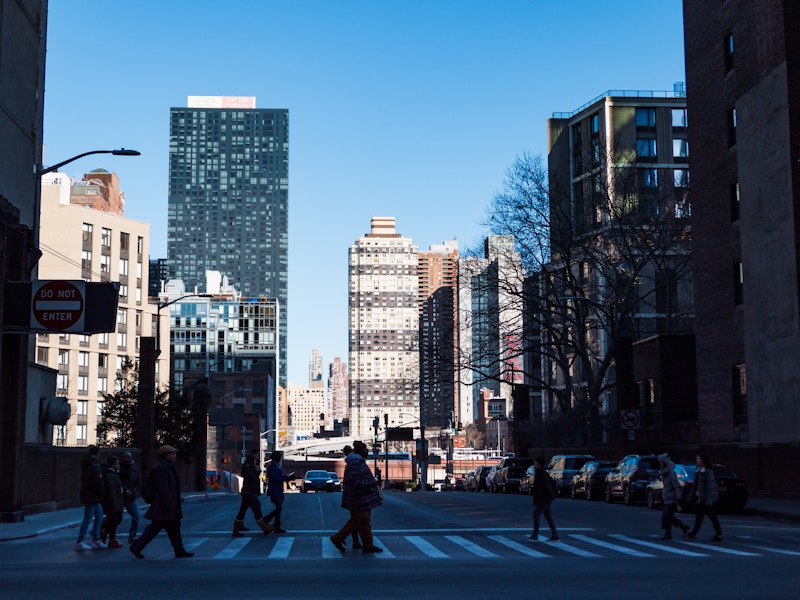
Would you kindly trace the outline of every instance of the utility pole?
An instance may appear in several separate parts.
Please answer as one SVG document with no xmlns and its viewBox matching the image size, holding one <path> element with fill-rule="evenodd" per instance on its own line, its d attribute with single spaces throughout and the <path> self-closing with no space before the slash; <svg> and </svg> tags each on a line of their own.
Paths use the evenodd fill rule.
<svg viewBox="0 0 800 600">
<path fill-rule="evenodd" d="M 383 488 L 387 490 L 389 489 L 389 459 L 388 436 L 388 427 L 389 417 L 388 413 L 384 413 L 384 426 L 385 436 L 384 445 L 385 467 L 385 472 L 383 480 Z"/>
</svg>

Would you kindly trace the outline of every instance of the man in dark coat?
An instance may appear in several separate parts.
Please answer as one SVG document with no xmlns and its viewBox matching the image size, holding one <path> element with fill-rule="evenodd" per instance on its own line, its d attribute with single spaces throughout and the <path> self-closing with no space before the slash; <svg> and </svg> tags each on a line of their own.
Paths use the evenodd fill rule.
<svg viewBox="0 0 800 600">
<path fill-rule="evenodd" d="M 543 513 L 551 530 L 551 536 L 547 541 L 560 541 L 554 520 L 551 514 L 551 506 L 555 499 L 555 491 L 553 483 L 549 475 L 544 468 L 545 462 L 543 457 L 534 458 L 535 475 L 532 488 L 533 502 L 534 507 L 533 516 L 533 534 L 528 538 L 532 541 L 537 541 L 540 521 L 540 517 Z"/>
<path fill-rule="evenodd" d="M 116 538 L 118 524 L 121 524 L 124 507 L 123 485 L 119 475 L 120 463 L 119 458 L 114 455 L 108 455 L 106 459 L 106 465 L 103 470 L 104 496 L 102 504 L 105 515 L 101 530 L 101 540 L 105 543 L 108 538 L 107 544 L 109 548 L 119 548 L 123 546 Z"/>
<path fill-rule="evenodd" d="M 268 480 L 267 489 L 267 494 L 275 508 L 259 522 L 265 534 L 269 532 L 264 527 L 264 526 L 279 534 L 286 533 L 281 524 L 282 505 L 285 497 L 284 492 L 284 484 L 288 481 L 293 481 L 295 477 L 294 473 L 287 474 L 283 474 L 282 467 L 283 453 L 276 450 L 270 454 L 271 462 L 267 469 L 267 476 Z M 272 519 L 274 519 L 273 525 L 269 525 Z"/>
<path fill-rule="evenodd" d="M 378 482 L 370 470 L 365 459 L 368 454 L 367 446 L 362 441 L 355 441 L 353 447 L 353 452 L 345 458 L 345 468 L 342 497 L 342 507 L 350 511 L 350 518 L 338 532 L 329 538 L 336 548 L 341 551 L 345 550 L 344 541 L 353 531 L 357 530 L 363 546 L 362 551 L 368 553 L 382 552 L 383 549 L 374 545 L 371 523 L 371 510 L 382 504 L 382 497 L 378 487 Z"/>
<path fill-rule="evenodd" d="M 257 454 L 251 452 L 246 458 L 241 471 L 243 483 L 240 493 L 241 497 L 240 507 L 234 522 L 232 537 L 243 537 L 243 520 L 248 508 L 252 511 L 257 523 L 265 535 L 271 533 L 275 528 L 267 524 L 263 518 L 261 506 L 259 498 L 260 492 L 259 470 L 256 463 Z"/>
<path fill-rule="evenodd" d="M 152 521 L 145 529 L 141 537 L 134 541 L 129 549 L 138 558 L 144 558 L 142 551 L 158 534 L 162 529 L 166 531 L 172 545 L 176 558 L 186 558 L 194 556 L 194 553 L 186 551 L 183 545 L 180 528 L 182 515 L 180 485 L 179 479 L 175 467 L 177 451 L 174 447 L 166 445 L 160 448 L 160 462 L 152 471 L 155 493 L 152 504 L 144 516 Z"/>
<path fill-rule="evenodd" d="M 128 544 L 133 543 L 136 537 L 140 516 L 137 500 L 141 487 L 140 477 L 134 465 L 133 455 L 129 452 L 123 452 L 121 456 L 121 466 L 119 474 L 124 490 L 124 507 L 131 518 L 131 523 L 128 538 Z"/>
<path fill-rule="evenodd" d="M 88 447 L 88 452 L 81 462 L 81 470 L 80 501 L 84 507 L 83 519 L 79 531 L 78 540 L 76 546 L 76 550 L 90 550 L 94 548 L 107 548 L 100 538 L 103 515 L 102 503 L 104 492 L 102 469 L 98 459 L 98 447 L 93 445 Z M 92 530 L 92 545 L 88 544 L 84 541 L 91 519 L 95 518 Z"/>
</svg>

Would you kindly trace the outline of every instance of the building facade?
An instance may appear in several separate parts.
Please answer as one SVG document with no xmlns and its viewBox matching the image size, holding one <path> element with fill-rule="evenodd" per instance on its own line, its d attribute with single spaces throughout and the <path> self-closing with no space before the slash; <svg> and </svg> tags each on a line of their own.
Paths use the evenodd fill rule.
<svg viewBox="0 0 800 600">
<path fill-rule="evenodd" d="M 309 360 L 309 387 L 314 388 L 324 388 L 323 373 L 323 359 L 318 350 L 313 348 L 312 354 Z"/>
<path fill-rule="evenodd" d="M 394 217 L 372 217 L 370 233 L 357 239 L 349 249 L 348 344 L 348 363 L 350 367 L 349 405 L 351 433 L 357 437 L 371 436 L 375 417 L 382 425 L 387 414 L 390 428 L 419 419 L 419 364 L 418 249 L 410 239 L 396 232 Z"/>
<path fill-rule="evenodd" d="M 99 186 L 92 172 L 74 184 L 64 173 L 49 173 L 42 178 L 41 211 L 42 256 L 39 262 L 39 278 L 120 282 L 117 326 L 115 332 L 91 335 L 63 334 L 37 334 L 36 339 L 36 363 L 57 369 L 57 393 L 69 399 L 73 411 L 66 426 L 55 428 L 54 444 L 62 445 L 86 445 L 97 443 L 96 429 L 103 402 L 103 393 L 114 394 L 118 374 L 128 357 L 138 366 L 140 337 L 154 335 L 155 307 L 147 303 L 148 275 L 149 225 L 122 216 L 118 181 L 115 175 L 108 173 L 112 186 Z M 161 365 L 156 374 L 158 387 L 164 390 L 168 381 L 168 369 Z M 87 187 L 97 186 L 99 199 L 87 202 Z M 104 197 L 102 189 L 113 192 Z"/>
<path fill-rule="evenodd" d="M 797 226 L 800 216 L 800 5 L 782 0 L 769 0 L 757 3 L 738 0 L 719 2 L 683 2 L 688 106 L 691 117 L 689 140 L 693 150 L 692 177 L 694 249 L 697 371 L 700 433 L 703 442 L 723 444 L 733 442 L 800 442 L 800 406 L 796 394 L 800 381 L 797 365 L 800 360 L 800 237 Z M 769 485 L 769 474 L 758 474 Z"/>
<path fill-rule="evenodd" d="M 289 383 L 287 387 L 287 402 L 288 406 L 290 439 L 302 439 L 310 437 L 325 428 L 325 416 L 327 412 L 323 388 L 300 386 Z"/>
<path fill-rule="evenodd" d="M 428 251 L 419 253 L 419 309 L 420 413 L 421 423 L 428 427 L 455 427 L 459 404 L 458 395 L 456 359 L 457 323 L 457 275 L 458 248 L 457 239 L 433 245 Z"/>
<path fill-rule="evenodd" d="M 170 108 L 169 188 L 167 257 L 169 268 L 188 290 L 204 286 L 206 270 L 225 272 L 243 296 L 251 298 L 268 297 L 277 299 L 283 314 L 280 324 L 280 384 L 286 383 L 286 326 L 288 287 L 288 109 L 255 109 L 255 97 L 205 97 L 189 96 L 188 107 Z"/>
<path fill-rule="evenodd" d="M 348 382 L 347 363 L 342 361 L 340 357 L 335 357 L 333 362 L 329 366 L 329 374 L 327 383 L 328 399 L 328 407 L 332 422 L 341 422 L 345 419 L 349 418 L 348 401 Z"/>
</svg>

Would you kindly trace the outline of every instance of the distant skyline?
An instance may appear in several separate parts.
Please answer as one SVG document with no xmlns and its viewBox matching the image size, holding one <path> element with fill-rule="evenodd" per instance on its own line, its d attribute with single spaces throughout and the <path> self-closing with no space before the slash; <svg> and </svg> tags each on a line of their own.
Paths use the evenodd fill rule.
<svg viewBox="0 0 800 600">
<path fill-rule="evenodd" d="M 607 90 L 671 90 L 675 82 L 684 81 L 682 6 L 679 0 L 642 3 L 637 0 L 513 1 L 499 2 L 248 1 L 226 4 L 209 1 L 136 2 L 87 0 L 49 2 L 44 133 L 46 165 L 88 150 L 127 147 L 142 151 L 142 157 L 93 156 L 68 165 L 66 172 L 78 178 L 98 166 L 117 173 L 126 196 L 126 217 L 150 223 L 151 258 L 166 258 L 169 108 L 185 106 L 189 95 L 256 96 L 256 107 L 289 109 L 289 267 L 288 380 L 297 385 L 308 385 L 308 360 L 317 347 L 326 367 L 337 356 L 347 362 L 347 249 L 356 239 L 369 231 L 371 216 L 395 216 L 398 231 L 422 249 L 457 237 L 460 251 L 476 247 L 487 233 L 480 225 L 493 194 L 501 189 L 505 171 L 521 153 L 546 154 L 546 120 L 554 112 L 572 111 Z"/>
</svg>

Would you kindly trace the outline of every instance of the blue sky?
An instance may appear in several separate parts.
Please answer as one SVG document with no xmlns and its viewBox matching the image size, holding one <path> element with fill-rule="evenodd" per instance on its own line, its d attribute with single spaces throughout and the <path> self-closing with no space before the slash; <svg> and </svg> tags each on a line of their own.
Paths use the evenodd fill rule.
<svg viewBox="0 0 800 600">
<path fill-rule="evenodd" d="M 371 216 L 395 216 L 398 230 L 423 249 L 456 237 L 462 250 L 476 246 L 486 233 L 480 225 L 493 194 L 501 189 L 505 171 L 520 153 L 546 154 L 546 120 L 554 112 L 570 112 L 609 89 L 669 90 L 684 78 L 681 0 L 374 1 L 174 0 L 50 0 L 44 124 L 45 164 L 52 164 L 86 150 L 126 147 L 142 151 L 141 158 L 93 156 L 67 166 L 66 171 L 77 178 L 98 166 L 116 172 L 126 196 L 126 217 L 150 223 L 152 258 L 166 257 L 168 117 L 171 106 L 186 106 L 187 95 L 256 95 L 258 108 L 288 108 L 290 117 L 289 318 L 288 371 L 291 382 L 306 385 L 311 349 L 319 348 L 326 366 L 336 355 L 347 361 L 347 250 L 357 237 L 369 232 Z"/>
</svg>

